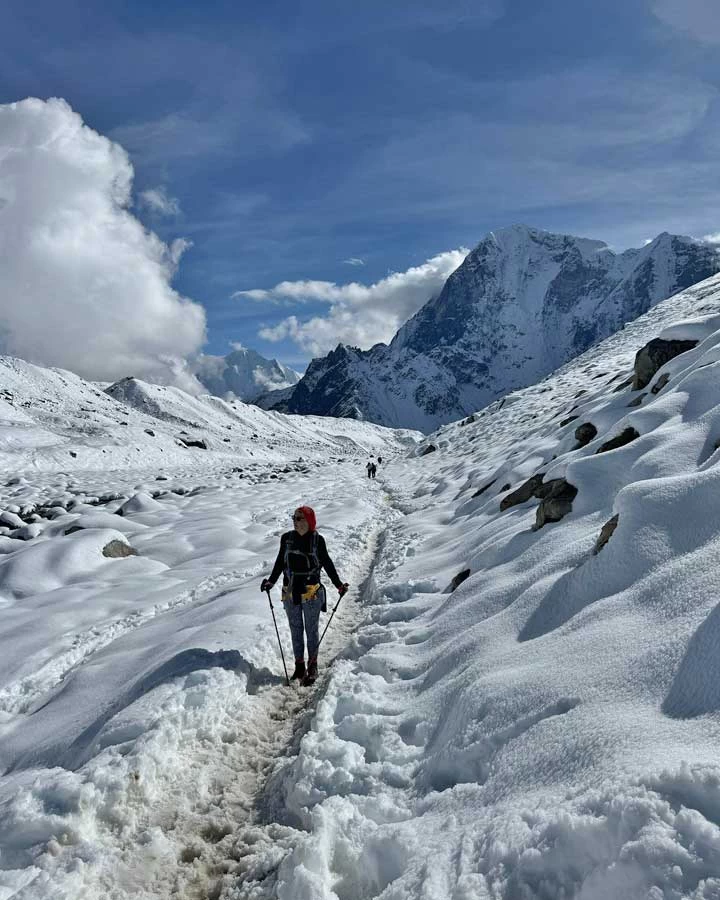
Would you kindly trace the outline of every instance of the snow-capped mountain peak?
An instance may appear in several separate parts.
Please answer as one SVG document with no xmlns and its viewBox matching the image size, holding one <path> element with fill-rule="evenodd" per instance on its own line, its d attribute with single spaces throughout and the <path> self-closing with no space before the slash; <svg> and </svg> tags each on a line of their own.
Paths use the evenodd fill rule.
<svg viewBox="0 0 720 900">
<path fill-rule="evenodd" d="M 201 356 L 192 366 L 192 370 L 199 382 L 212 394 L 222 397 L 232 395 L 245 402 L 251 402 L 268 391 L 281 390 L 295 385 L 300 379 L 300 374 L 274 359 L 267 359 L 251 349 L 241 347 L 235 349 L 225 357 L 206 355 Z"/>
<path fill-rule="evenodd" d="M 663 232 L 643 248 L 615 253 L 602 241 L 549 232 L 519 224 L 490 232 L 449 277 L 439 295 L 426 303 L 398 332 L 390 343 L 365 351 L 338 347 L 325 358 L 314 360 L 283 408 L 291 412 L 360 417 L 377 423 L 428 430 L 472 412 L 508 392 L 535 382 L 671 295 L 720 271 L 720 259 L 715 246 Z"/>
</svg>

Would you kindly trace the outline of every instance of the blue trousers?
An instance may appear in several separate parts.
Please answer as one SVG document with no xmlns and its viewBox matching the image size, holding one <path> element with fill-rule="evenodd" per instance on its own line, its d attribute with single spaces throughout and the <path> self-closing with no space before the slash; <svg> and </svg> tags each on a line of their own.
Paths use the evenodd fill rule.
<svg viewBox="0 0 720 900">
<path fill-rule="evenodd" d="M 295 659 L 304 659 L 305 633 L 307 636 L 308 657 L 313 657 L 317 656 L 319 641 L 319 624 L 320 614 L 323 603 L 325 590 L 322 586 L 314 599 L 295 605 L 291 599 L 282 601 L 284 606 L 290 628 L 294 655 Z"/>
</svg>

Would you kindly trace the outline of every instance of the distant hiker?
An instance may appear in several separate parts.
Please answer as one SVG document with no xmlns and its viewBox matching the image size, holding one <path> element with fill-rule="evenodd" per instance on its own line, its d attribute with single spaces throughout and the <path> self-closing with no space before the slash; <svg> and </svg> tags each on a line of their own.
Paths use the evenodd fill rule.
<svg viewBox="0 0 720 900">
<path fill-rule="evenodd" d="M 319 619 L 321 611 L 326 611 L 326 599 L 325 588 L 320 582 L 321 569 L 324 568 L 341 597 L 348 591 L 348 584 L 341 581 L 329 556 L 324 538 L 316 530 L 316 515 L 310 506 L 302 506 L 295 510 L 292 517 L 294 529 L 282 535 L 278 554 L 270 577 L 262 580 L 261 591 L 265 592 L 272 588 L 282 572 L 283 576 L 282 599 L 290 627 L 296 668 L 290 678 L 303 680 L 303 684 L 312 684 L 317 676 L 317 657 L 319 642 Z M 304 655 L 304 636 L 307 635 L 308 664 L 306 671 Z"/>
<path fill-rule="evenodd" d="M 369 461 L 366 466 L 368 478 L 371 478 L 372 476 L 373 463 Z"/>
<path fill-rule="evenodd" d="M 377 463 L 380 464 L 382 463 L 382 457 L 378 456 L 377 459 Z"/>
<path fill-rule="evenodd" d="M 376 475 L 376 472 L 377 468 L 375 463 L 371 463 L 370 476 L 374 479 Z"/>
</svg>

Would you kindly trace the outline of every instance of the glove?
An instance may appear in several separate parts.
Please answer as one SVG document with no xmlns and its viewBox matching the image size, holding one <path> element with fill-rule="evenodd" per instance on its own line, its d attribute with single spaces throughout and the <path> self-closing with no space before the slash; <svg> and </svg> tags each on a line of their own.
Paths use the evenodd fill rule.
<svg viewBox="0 0 720 900">
<path fill-rule="evenodd" d="M 342 598 L 347 592 L 349 588 L 349 584 L 347 583 L 342 583 L 338 588 L 339 597 Z"/>
<path fill-rule="evenodd" d="M 266 592 L 272 589 L 274 585 L 274 583 L 265 577 L 262 581 L 260 588 L 261 592 Z"/>
</svg>

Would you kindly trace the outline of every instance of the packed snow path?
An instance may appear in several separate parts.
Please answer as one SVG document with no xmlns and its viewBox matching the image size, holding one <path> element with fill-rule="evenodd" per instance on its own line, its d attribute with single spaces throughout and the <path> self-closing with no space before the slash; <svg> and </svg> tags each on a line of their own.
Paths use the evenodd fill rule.
<svg viewBox="0 0 720 900">
<path fill-rule="evenodd" d="M 371 566 L 377 538 L 393 514 L 380 484 L 366 479 L 362 457 L 268 480 L 221 476 L 203 485 L 198 472 L 155 501 L 148 495 L 151 485 L 137 484 L 134 505 L 119 518 L 122 499 L 88 507 L 90 484 L 66 513 L 59 505 L 45 540 L 4 560 L 3 584 L 27 600 L 4 610 L 17 641 L 0 665 L 11 675 L 0 693 L 0 705 L 4 718 L 1 760 L 6 776 L 0 787 L 5 813 L 0 828 L 3 849 L 0 897 L 196 897 L 219 896 L 220 874 L 236 867 L 227 855 L 229 841 L 257 818 L 256 798 L 269 772 L 302 729 L 303 717 L 324 689 L 328 665 L 344 647 L 363 614 L 361 586 Z M 313 504 L 339 573 L 353 585 L 334 617 L 321 649 L 321 677 L 313 688 L 286 687 L 268 601 L 259 591 L 260 576 L 269 573 L 282 531 L 290 529 L 290 513 L 301 502 Z M 98 551 L 112 539 L 129 542 L 141 556 L 106 560 Z M 273 602 L 289 666 L 293 661 L 288 629 L 277 588 Z M 329 612 L 338 597 L 330 586 Z M 44 852 L 28 866 L 44 843 Z"/>
</svg>

